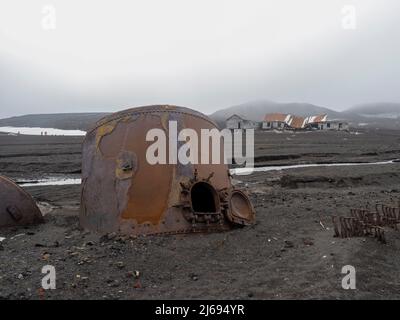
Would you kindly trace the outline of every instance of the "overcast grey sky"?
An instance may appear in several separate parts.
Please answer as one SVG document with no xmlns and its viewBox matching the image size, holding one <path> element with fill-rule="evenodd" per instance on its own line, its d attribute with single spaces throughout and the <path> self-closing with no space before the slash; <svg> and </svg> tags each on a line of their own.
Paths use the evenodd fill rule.
<svg viewBox="0 0 400 320">
<path fill-rule="evenodd" d="M 226 0 L 118 0 L 114 1 L 86 0 L 0 0 L 0 117 L 30 113 L 105 111 L 116 111 L 127 107 L 160 103 L 176 104 L 194 108 L 206 113 L 252 100 L 267 99 L 283 102 L 308 102 L 340 110 L 359 103 L 381 101 L 400 101 L 400 0 L 248 0 L 244 1 Z M 350 5 L 356 8 L 354 21 L 351 9 L 343 8 Z"/>
</svg>

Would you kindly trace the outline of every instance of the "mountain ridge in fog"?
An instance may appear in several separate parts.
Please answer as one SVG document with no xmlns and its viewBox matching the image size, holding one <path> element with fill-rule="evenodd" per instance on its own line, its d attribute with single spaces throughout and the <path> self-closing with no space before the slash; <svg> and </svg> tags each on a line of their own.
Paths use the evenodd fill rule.
<svg viewBox="0 0 400 320">
<path fill-rule="evenodd" d="M 92 113 L 68 113 L 46 114 L 30 114 L 21 116 L 17 116 L 3 119 L 0 119 L 0 126 L 25 127 L 32 127 L 51 128 L 67 130 L 81 130 L 86 131 L 99 120 L 110 113 L 90 112 Z"/>
<path fill-rule="evenodd" d="M 400 117 L 400 103 L 388 102 L 377 102 L 373 103 L 360 104 L 346 110 L 346 112 L 356 113 L 357 114 L 367 116 L 376 116 L 384 118 L 386 116 L 387 118 Z"/>
<path fill-rule="evenodd" d="M 331 118 L 337 118 L 341 116 L 341 113 L 328 108 L 315 105 L 308 103 L 302 103 L 294 102 L 286 103 L 276 102 L 269 100 L 257 100 L 237 105 L 227 108 L 219 110 L 210 115 L 214 119 L 220 121 L 225 119 L 234 114 L 240 115 L 250 120 L 258 121 L 262 121 L 266 113 L 284 113 L 293 114 L 301 116 L 305 116 L 321 114 L 327 114 Z"/>
<path fill-rule="evenodd" d="M 324 107 L 319 106 L 309 103 L 304 103 L 292 102 L 288 103 L 276 102 L 269 100 L 255 100 L 219 110 L 209 115 L 221 127 L 225 127 L 225 120 L 234 114 L 239 115 L 247 119 L 257 121 L 262 121 L 266 113 L 287 113 L 302 116 L 306 116 L 322 114 L 327 114 L 329 119 L 342 119 L 348 121 L 352 126 L 356 127 L 360 125 L 364 126 L 380 128 L 400 129 L 400 103 L 369 103 L 355 106 L 340 112 Z M 45 114 L 31 114 L 0 119 L 0 126 L 55 128 L 67 130 L 87 130 L 99 120 L 111 113 L 101 112 L 87 112 L 85 113 L 67 113 Z"/>
</svg>

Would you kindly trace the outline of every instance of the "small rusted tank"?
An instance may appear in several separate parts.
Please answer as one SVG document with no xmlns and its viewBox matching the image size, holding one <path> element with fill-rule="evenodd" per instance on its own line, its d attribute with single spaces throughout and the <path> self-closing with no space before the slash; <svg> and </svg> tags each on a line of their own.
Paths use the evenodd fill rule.
<svg viewBox="0 0 400 320">
<path fill-rule="evenodd" d="M 88 132 L 83 145 L 83 156 L 80 222 L 84 228 L 102 233 L 115 232 L 132 235 L 153 234 L 170 234 L 229 230 L 235 225 L 248 225 L 254 221 L 255 213 L 252 205 L 246 194 L 232 186 L 228 168 L 223 161 L 219 164 L 183 164 L 179 161 L 175 164 L 150 164 L 146 156 L 147 150 L 155 141 L 146 141 L 146 136 L 150 129 L 160 129 L 164 132 L 168 142 L 171 121 L 176 123 L 178 133 L 184 128 L 191 128 L 200 136 L 200 129 L 217 129 L 216 124 L 208 117 L 196 111 L 186 108 L 167 105 L 152 106 L 135 108 L 113 114 L 102 119 Z M 187 143 L 174 140 L 178 147 Z M 221 153 L 224 146 L 221 142 Z"/>
<path fill-rule="evenodd" d="M 33 198 L 21 188 L 12 181 L 4 176 L 0 176 L 0 227 L 23 226 L 37 224 L 43 222 L 43 217 Z"/>
</svg>

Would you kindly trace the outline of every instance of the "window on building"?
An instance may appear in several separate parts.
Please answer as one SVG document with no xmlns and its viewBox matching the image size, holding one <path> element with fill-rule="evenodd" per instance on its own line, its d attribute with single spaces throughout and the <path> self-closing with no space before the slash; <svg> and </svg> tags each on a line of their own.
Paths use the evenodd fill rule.
<svg viewBox="0 0 400 320">
<path fill-rule="evenodd" d="M 327 128 L 331 128 L 331 123 L 328 122 L 327 124 Z"/>
</svg>

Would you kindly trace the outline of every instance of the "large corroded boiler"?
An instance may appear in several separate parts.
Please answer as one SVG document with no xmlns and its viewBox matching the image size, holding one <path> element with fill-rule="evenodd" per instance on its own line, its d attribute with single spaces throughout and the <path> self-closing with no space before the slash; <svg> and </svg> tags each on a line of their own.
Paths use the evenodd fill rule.
<svg viewBox="0 0 400 320">
<path fill-rule="evenodd" d="M 33 198 L 21 188 L 8 178 L 0 176 L 0 227 L 23 226 L 41 223 L 43 222 L 43 217 Z"/>
<path fill-rule="evenodd" d="M 217 129 L 216 124 L 205 115 L 187 108 L 165 105 L 134 108 L 113 114 L 99 121 L 93 129 L 88 132 L 83 147 L 83 159 L 80 221 L 84 228 L 102 233 L 113 232 L 136 235 L 145 234 L 170 234 L 196 232 L 220 231 L 229 229 L 235 225 L 247 225 L 254 221 L 254 209 L 246 194 L 232 186 L 228 168 L 224 161 L 214 164 L 173 163 L 161 164 L 151 164 L 146 157 L 146 152 L 153 142 L 145 140 L 147 133 L 153 129 L 160 129 L 169 137 L 170 123 L 175 121 L 178 132 L 186 128 L 193 129 L 200 137 L 202 129 Z M 175 140 L 178 148 L 185 142 Z"/>
</svg>

